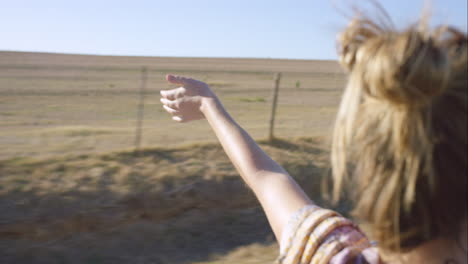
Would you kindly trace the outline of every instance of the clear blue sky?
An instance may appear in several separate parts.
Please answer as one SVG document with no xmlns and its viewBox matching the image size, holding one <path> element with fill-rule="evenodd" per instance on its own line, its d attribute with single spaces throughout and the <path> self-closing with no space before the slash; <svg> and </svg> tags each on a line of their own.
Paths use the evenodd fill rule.
<svg viewBox="0 0 468 264">
<path fill-rule="evenodd" d="M 76 1 L 54 0 L 0 0 L 0 50 L 33 51 L 112 55 L 175 56 L 208 57 L 247 57 L 313 59 L 335 59 L 335 34 L 344 26 L 346 21 L 334 6 L 335 2 L 342 10 L 349 10 L 350 3 L 365 3 L 370 1 L 311 0 L 289 1 L 261 0 L 135 0 L 131 1 L 85 0 Z M 432 0 L 433 18 L 436 23 L 443 22 L 454 24 L 466 31 L 467 25 L 467 0 Z M 414 21 L 424 5 L 425 0 L 381 0 L 382 4 L 400 25 Z"/>
</svg>

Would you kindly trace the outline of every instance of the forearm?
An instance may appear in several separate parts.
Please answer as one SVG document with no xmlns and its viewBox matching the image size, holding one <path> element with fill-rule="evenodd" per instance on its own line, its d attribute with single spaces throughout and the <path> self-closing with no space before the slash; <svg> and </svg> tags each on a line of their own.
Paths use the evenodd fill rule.
<svg viewBox="0 0 468 264">
<path fill-rule="evenodd" d="M 310 203 L 310 201 L 303 191 L 282 167 L 268 156 L 248 134 L 245 130 L 240 127 L 225 110 L 218 100 L 212 100 L 203 107 L 203 112 L 228 156 L 244 180 L 254 192 L 265 210 L 274 232 L 278 239 L 285 224 L 291 213 L 305 205 Z"/>
<path fill-rule="evenodd" d="M 245 130 L 241 128 L 225 110 L 219 102 L 213 100 L 204 110 L 205 116 L 220 142 L 231 161 L 247 184 L 252 188 L 256 188 L 255 183 L 265 177 L 265 175 L 261 173 L 267 171 L 283 174 L 288 174 L 285 170 L 268 156 L 264 152 L 248 134 Z"/>
</svg>

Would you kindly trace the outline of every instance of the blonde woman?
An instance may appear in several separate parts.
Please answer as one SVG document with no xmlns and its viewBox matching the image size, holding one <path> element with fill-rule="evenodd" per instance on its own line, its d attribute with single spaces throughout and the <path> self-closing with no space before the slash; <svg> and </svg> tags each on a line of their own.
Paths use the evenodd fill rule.
<svg viewBox="0 0 468 264">
<path fill-rule="evenodd" d="M 277 262 L 286 264 L 307 263 L 467 263 L 467 84 L 467 35 L 448 26 L 430 30 L 423 21 L 402 31 L 396 30 L 388 23 L 357 16 L 338 38 L 340 62 L 348 72 L 349 78 L 337 117 L 333 139 L 331 161 L 333 173 L 335 200 L 346 188 L 354 200 L 354 223 L 333 211 L 317 207 L 283 168 L 270 158 L 230 116 L 212 90 L 203 82 L 179 76 L 168 75 L 166 80 L 181 87 L 161 92 L 163 108 L 178 122 L 206 119 L 214 131 L 227 154 L 244 180 L 254 192 L 264 209 L 276 237 L 280 243 L 280 255 Z"/>
</svg>

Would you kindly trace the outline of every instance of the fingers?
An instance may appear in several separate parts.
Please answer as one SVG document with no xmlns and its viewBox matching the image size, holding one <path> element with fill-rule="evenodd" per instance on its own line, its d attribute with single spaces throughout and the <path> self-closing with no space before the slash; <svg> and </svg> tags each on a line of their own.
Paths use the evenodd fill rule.
<svg viewBox="0 0 468 264">
<path fill-rule="evenodd" d="M 169 107 L 165 105 L 163 105 L 163 107 L 166 111 L 172 115 L 179 115 L 180 113 L 179 111 Z"/>
<path fill-rule="evenodd" d="M 190 82 L 193 81 L 192 79 L 180 76 L 178 76 L 169 74 L 167 75 L 166 76 L 166 80 L 171 83 L 174 84 L 185 85 Z"/>
<path fill-rule="evenodd" d="M 160 100 L 163 105 L 163 107 L 166 106 L 174 110 L 178 110 L 179 106 L 179 104 L 177 100 L 170 100 L 163 98 L 160 99 Z"/>
<path fill-rule="evenodd" d="M 172 119 L 177 122 L 184 122 L 183 118 L 180 116 L 173 116 Z"/>
<path fill-rule="evenodd" d="M 175 107 L 176 102 L 167 100 L 163 98 L 161 100 L 162 104 L 163 102 L 163 107 L 168 113 L 172 115 L 172 119 L 177 122 L 185 122 L 179 111 L 167 105 L 173 105 L 171 106 Z"/>
<path fill-rule="evenodd" d="M 169 90 L 161 90 L 160 93 L 163 98 L 170 100 L 176 100 L 176 99 L 184 96 L 186 91 L 187 90 L 183 87 L 180 87 L 175 89 Z"/>
</svg>

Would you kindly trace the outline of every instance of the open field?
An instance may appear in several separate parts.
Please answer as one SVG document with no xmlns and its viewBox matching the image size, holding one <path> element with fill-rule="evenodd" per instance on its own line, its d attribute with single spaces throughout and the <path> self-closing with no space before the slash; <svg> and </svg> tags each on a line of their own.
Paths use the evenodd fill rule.
<svg viewBox="0 0 468 264">
<path fill-rule="evenodd" d="M 282 72 L 276 130 L 278 136 L 287 137 L 326 135 L 329 131 L 344 82 L 344 76 L 335 61 L 270 60 L 266 59 L 232 59 L 113 57 L 32 53 L 0 52 L 0 146 L 0 159 L 22 156 L 29 157 L 43 157 L 56 155 L 110 151 L 133 148 L 142 65 L 147 66 L 149 71 L 145 104 L 145 115 L 142 146 L 174 146 L 203 141 L 210 142 L 215 140 L 205 122 L 192 123 L 189 130 L 181 129 L 183 125 L 174 123 L 162 109 L 159 100 L 159 90 L 171 87 L 164 80 L 165 73 L 173 73 L 198 78 L 209 83 L 218 94 L 229 111 L 256 139 L 267 137 L 274 72 Z M 301 87 L 296 88 L 297 81 Z"/>
<path fill-rule="evenodd" d="M 232 115 L 261 143 L 263 148 L 295 177 L 314 200 L 323 203 L 319 184 L 328 170 L 327 136 L 330 131 L 344 82 L 344 76 L 335 62 L 290 60 L 115 57 L 8 52 L 0 52 L 0 245 L 0 263 L 49 263 L 68 264 L 141 263 L 166 264 L 271 263 L 277 255 L 278 249 L 264 215 L 255 198 L 242 182 L 203 120 L 188 124 L 174 124 L 159 104 L 159 90 L 170 88 L 163 79 L 166 73 L 186 75 L 206 81 L 214 88 Z M 142 149 L 137 156 L 133 151 L 141 66 L 150 68 L 146 96 Z M 273 78 L 275 72 L 283 72 L 275 134 L 282 139 L 267 143 L 261 140 L 267 136 Z"/>
</svg>

